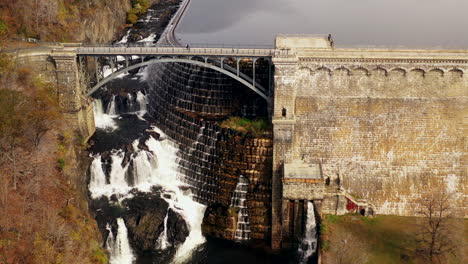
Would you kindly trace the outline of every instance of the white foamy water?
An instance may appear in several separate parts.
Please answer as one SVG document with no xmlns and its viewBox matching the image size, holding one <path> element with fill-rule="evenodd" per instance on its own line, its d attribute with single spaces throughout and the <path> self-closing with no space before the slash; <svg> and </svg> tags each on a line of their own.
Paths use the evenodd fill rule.
<svg viewBox="0 0 468 264">
<path fill-rule="evenodd" d="M 157 35 L 153 33 L 151 34 L 146 38 L 143 39 L 137 42 L 142 43 L 146 44 L 145 45 L 145 46 L 149 46 L 153 45 L 156 40 L 157 36 Z"/>
<path fill-rule="evenodd" d="M 135 262 L 135 257 L 131 248 L 130 244 L 128 240 L 128 235 L 126 226 L 124 221 L 122 218 L 118 218 L 117 221 L 118 228 L 117 231 L 117 235 L 115 239 L 111 229 L 110 225 L 107 225 L 106 229 L 110 232 L 106 241 L 106 248 L 109 252 L 110 257 L 109 264 L 131 264 Z"/>
<path fill-rule="evenodd" d="M 316 252 L 317 248 L 317 238 L 316 221 L 314 208 L 314 204 L 309 201 L 307 208 L 307 218 L 305 235 L 299 248 L 298 252 L 301 257 L 300 259 L 300 263 L 306 263 L 309 257 Z"/>
<path fill-rule="evenodd" d="M 130 37 L 131 30 L 130 28 L 122 38 L 120 41 L 116 42 L 116 44 L 126 44 L 128 41 L 129 35 Z"/>
<path fill-rule="evenodd" d="M 112 131 L 118 128 L 115 122 L 112 117 L 105 113 L 104 114 L 102 103 L 103 102 L 99 99 L 95 99 L 94 102 L 94 114 L 95 126 L 98 128 L 106 130 Z"/>
<path fill-rule="evenodd" d="M 177 169 L 178 166 L 176 162 L 178 150 L 173 143 L 166 139 L 159 141 L 151 137 L 145 143 L 149 151 L 139 149 L 132 155 L 131 160 L 125 166 L 121 165 L 125 156 L 123 151 L 113 151 L 111 154 L 112 164 L 109 179 L 109 183 L 106 182 L 106 176 L 103 170 L 101 156 L 99 155 L 94 156 L 94 160 L 90 168 L 91 180 L 89 185 L 89 189 L 94 199 L 104 196 L 110 197 L 115 194 L 120 201 L 131 196 L 129 193 L 134 188 L 144 192 L 149 192 L 152 186 L 162 186 L 162 198 L 169 204 L 169 208 L 181 215 L 187 224 L 189 230 L 189 234 L 185 241 L 177 250 L 173 263 L 183 263 L 188 260 L 194 250 L 205 241 L 201 231 L 201 226 L 206 206 L 193 201 L 191 192 L 185 188 L 181 187 L 188 187 L 179 179 Z M 171 244 L 167 241 L 166 228 L 158 240 L 158 247 L 162 249 L 167 248 Z M 133 163 L 134 183 L 131 187 L 128 181 L 129 163 Z M 133 147 L 137 148 L 138 142 L 134 141 Z M 160 131 L 156 127 L 155 131 Z M 163 139 L 165 135 L 161 135 Z"/>
<path fill-rule="evenodd" d="M 116 95 L 113 95 L 111 100 L 107 108 L 106 114 L 110 116 L 117 116 L 117 112 L 115 98 L 116 100 Z"/>
</svg>

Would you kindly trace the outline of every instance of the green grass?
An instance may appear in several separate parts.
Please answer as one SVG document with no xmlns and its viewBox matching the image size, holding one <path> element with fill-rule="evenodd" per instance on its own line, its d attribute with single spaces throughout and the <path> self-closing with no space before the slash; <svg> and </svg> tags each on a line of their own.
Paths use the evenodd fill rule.
<svg viewBox="0 0 468 264">
<path fill-rule="evenodd" d="M 221 123 L 221 127 L 225 128 L 229 128 L 240 132 L 246 134 L 251 134 L 256 137 L 261 137 L 266 131 L 270 130 L 270 124 L 267 118 L 253 120 L 245 118 L 235 117 L 230 117 Z"/>
<path fill-rule="evenodd" d="M 380 264 L 415 263 L 413 264 L 428 263 L 422 257 L 415 254 L 418 247 L 418 243 L 415 235 L 417 218 L 413 217 L 407 217 L 383 215 L 370 218 L 357 215 L 347 215 L 343 216 L 325 215 L 322 220 L 322 224 L 325 228 L 321 228 L 322 236 L 322 250 L 324 251 L 325 259 L 333 254 L 330 250 L 333 246 L 340 239 L 340 235 L 344 232 L 350 232 L 358 240 L 362 241 L 366 244 L 368 257 L 367 263 L 372 264 L 376 263 Z M 458 259 L 452 260 L 446 263 L 464 263 Z M 468 220 L 465 220 L 465 232 L 468 232 Z"/>
</svg>

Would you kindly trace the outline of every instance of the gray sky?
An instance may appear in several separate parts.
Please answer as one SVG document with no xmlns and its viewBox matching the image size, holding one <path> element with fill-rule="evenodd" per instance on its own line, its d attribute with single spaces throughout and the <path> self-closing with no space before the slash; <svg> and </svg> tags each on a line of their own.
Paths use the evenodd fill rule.
<svg viewBox="0 0 468 264">
<path fill-rule="evenodd" d="M 194 43 L 256 44 L 263 45 L 273 45 L 276 34 L 281 33 L 323 34 L 332 33 L 337 46 L 374 45 L 418 47 L 468 48 L 468 0 L 310 0 L 192 0 L 191 4 L 177 31 L 177 35 L 183 42 Z"/>
</svg>

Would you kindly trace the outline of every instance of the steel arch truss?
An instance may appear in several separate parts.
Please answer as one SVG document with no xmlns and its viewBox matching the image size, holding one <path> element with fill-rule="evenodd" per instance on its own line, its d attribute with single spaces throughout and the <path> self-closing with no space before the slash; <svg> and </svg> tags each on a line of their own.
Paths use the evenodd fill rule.
<svg viewBox="0 0 468 264">
<path fill-rule="evenodd" d="M 271 58 L 267 57 L 228 57 L 194 56 L 151 56 L 146 58 L 142 57 L 137 60 L 132 60 L 132 56 L 119 56 L 125 60 L 120 59 L 121 64 L 116 56 L 112 56 L 98 57 L 94 56 L 96 64 L 96 83 L 85 95 L 90 96 L 95 92 L 108 83 L 120 75 L 132 70 L 158 63 L 187 63 L 214 70 L 226 75 L 236 80 L 259 95 L 268 102 L 270 101 L 270 96 L 272 80 L 272 65 Z M 268 84 L 266 88 L 260 84 L 256 78 L 256 64 L 259 59 L 264 59 L 268 64 Z M 240 70 L 239 63 L 244 59 L 252 60 L 252 78 Z M 104 62 L 103 57 L 109 65 L 112 73 L 104 78 L 103 68 L 100 64 Z M 236 61 L 236 67 L 233 67 L 223 61 L 227 59 L 232 59 Z"/>
</svg>

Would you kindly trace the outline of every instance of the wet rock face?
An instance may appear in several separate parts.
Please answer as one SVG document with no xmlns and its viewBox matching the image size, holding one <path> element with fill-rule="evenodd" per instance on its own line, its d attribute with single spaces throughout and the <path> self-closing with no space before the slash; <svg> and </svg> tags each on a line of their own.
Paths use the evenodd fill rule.
<svg viewBox="0 0 468 264">
<path fill-rule="evenodd" d="M 178 245 L 184 242 L 189 233 L 187 226 L 182 217 L 182 216 L 170 209 L 168 203 L 157 194 L 138 194 L 133 198 L 125 201 L 124 206 L 128 209 L 125 214 L 124 218 L 127 226 L 129 238 L 134 249 L 139 252 L 152 251 L 156 251 L 158 245 L 157 241 L 158 239 L 164 231 L 164 219 L 168 213 L 167 232 L 168 242 L 173 245 Z"/>
<path fill-rule="evenodd" d="M 119 205 L 116 197 L 109 199 L 105 197 L 98 199 L 92 201 L 91 205 L 95 212 L 99 227 L 104 239 L 109 235 L 105 225 L 110 224 L 115 235 L 117 231 L 117 224 L 115 220 L 120 217 L 124 219 L 128 232 L 129 241 L 134 251 L 139 254 L 158 252 L 158 239 L 164 231 L 164 220 L 168 214 L 166 229 L 167 227 L 167 242 L 173 247 L 169 247 L 161 256 L 169 258 L 173 255 L 176 247 L 184 242 L 189 234 L 188 226 L 181 215 L 175 211 L 169 208 L 169 204 L 162 198 L 158 188 L 154 188 L 151 193 L 133 192 L 134 198 L 123 200 L 121 206 Z M 115 203 L 108 203 L 112 199 Z"/>
<path fill-rule="evenodd" d="M 168 212 L 167 231 L 167 236 L 169 243 L 173 244 L 174 245 L 180 244 L 184 242 L 189 234 L 189 230 L 186 223 L 185 222 L 181 215 L 171 209 L 170 208 Z"/>
</svg>

